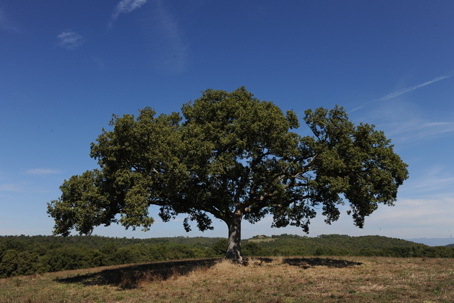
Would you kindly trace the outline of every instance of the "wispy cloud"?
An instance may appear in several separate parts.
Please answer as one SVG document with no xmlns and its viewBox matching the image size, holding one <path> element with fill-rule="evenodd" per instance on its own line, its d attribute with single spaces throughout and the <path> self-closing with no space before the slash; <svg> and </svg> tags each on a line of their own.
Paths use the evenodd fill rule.
<svg viewBox="0 0 454 303">
<path fill-rule="evenodd" d="M 148 39 L 150 60 L 153 65 L 167 73 L 174 74 L 179 74 L 185 70 L 187 63 L 188 46 L 184 41 L 181 27 L 174 15 L 165 6 L 165 1 L 157 0 L 150 3 L 148 14 L 149 18 L 142 19 L 143 22 L 145 35 L 149 37 Z M 112 28 L 117 19 L 123 14 L 127 14 L 137 10 L 149 2 L 148 0 L 121 0 L 116 6 L 112 14 L 108 24 L 108 29 Z"/>
<path fill-rule="evenodd" d="M 36 168 L 34 169 L 30 169 L 24 172 L 27 174 L 32 175 L 47 175 L 60 174 L 61 172 L 61 171 L 54 169 L 40 168 Z"/>
<path fill-rule="evenodd" d="M 454 122 L 429 122 L 421 118 L 416 118 L 411 120 L 405 121 L 399 121 L 397 120 L 393 122 L 390 121 L 388 127 L 389 131 L 387 132 L 392 136 L 396 136 L 401 141 L 417 141 L 428 138 L 433 138 L 438 136 L 449 135 L 454 134 Z"/>
<path fill-rule="evenodd" d="M 331 225 L 327 225 L 324 221 L 324 217 L 319 214 L 316 218 L 312 220 L 310 228 L 310 236 L 314 236 L 322 234 L 347 234 L 352 236 L 371 235 L 379 235 L 402 238 L 406 239 L 410 238 L 429 237 L 447 237 L 454 234 L 454 230 L 452 214 L 454 213 L 454 198 L 450 192 L 446 194 L 432 195 L 430 197 L 408 198 L 399 198 L 393 207 L 382 205 L 372 214 L 366 219 L 364 229 L 354 227 L 351 216 L 346 215 L 343 210 L 339 220 L 335 222 Z M 289 226 L 284 229 L 270 228 L 272 220 L 272 216 L 267 216 L 263 219 L 254 225 L 244 221 L 244 229 L 246 237 L 251 237 L 257 234 L 271 234 L 290 233 L 302 234 L 301 228 L 293 227 Z"/>
<path fill-rule="evenodd" d="M 372 107 L 365 110 L 361 113 L 360 121 L 367 121 L 376 125 L 378 129 L 385 131 L 386 135 L 393 140 L 394 143 L 413 142 L 423 140 L 450 136 L 454 136 L 454 113 L 451 107 L 444 105 L 445 100 L 432 100 L 432 105 L 428 108 L 424 108 L 420 105 L 414 102 L 409 102 L 405 100 L 397 100 L 394 102 L 382 102 Z M 440 115 L 440 109 L 444 106 L 443 115 Z M 436 110 L 432 111 L 433 107 Z"/>
<path fill-rule="evenodd" d="M 429 197 L 433 198 L 435 196 L 443 195 L 447 197 L 453 197 L 454 193 L 454 173 L 447 167 L 438 164 L 428 168 L 417 174 L 415 178 L 411 178 L 402 186 L 401 194 L 407 198 L 415 199 L 419 199 L 422 197 Z"/>
<path fill-rule="evenodd" d="M 146 4 L 148 0 L 121 0 L 116 6 L 108 24 L 109 29 L 110 28 L 114 25 L 113 24 L 118 18 L 121 14 L 126 14 L 131 12 L 141 7 L 145 4 Z"/>
<path fill-rule="evenodd" d="M 22 189 L 19 185 L 15 184 L 0 184 L 0 191 L 14 192 L 18 192 L 22 191 Z"/>
<path fill-rule="evenodd" d="M 427 234 L 443 236 L 447 236 L 453 232 L 453 224 L 452 214 L 454 211 L 454 198 L 449 195 L 440 195 L 429 198 L 409 199 L 399 199 L 396 203 L 395 207 L 380 208 L 375 215 L 371 217 L 370 224 L 379 224 L 390 227 L 392 226 L 396 229 L 395 234 L 400 233 L 408 233 L 401 236 L 406 238 L 417 237 L 421 237 Z"/>
<path fill-rule="evenodd" d="M 0 7 L 0 30 L 6 30 L 8 27 L 8 21 L 2 9 Z"/>
<path fill-rule="evenodd" d="M 181 27 L 174 15 L 165 7 L 163 1 L 156 1 L 156 9 L 153 16 L 154 24 L 153 29 L 156 31 L 150 43 L 152 44 L 153 59 L 154 63 L 157 67 L 162 68 L 165 72 L 173 74 L 180 74 L 185 70 L 187 63 L 188 51 L 188 47 L 183 38 Z"/>
<path fill-rule="evenodd" d="M 84 38 L 80 35 L 74 32 L 63 32 L 57 35 L 58 42 L 58 45 L 64 48 L 71 50 L 75 49 L 81 46 L 84 42 Z"/>
<path fill-rule="evenodd" d="M 454 133 L 454 122 L 432 122 L 427 120 L 427 118 L 415 117 L 411 117 L 403 112 L 402 116 L 405 117 L 400 120 L 396 118 L 391 117 L 381 123 L 387 134 L 401 142 L 418 141 L 423 139 L 437 137 L 435 136 L 449 135 Z"/>
<path fill-rule="evenodd" d="M 104 61 L 100 58 L 96 56 L 91 55 L 90 58 L 90 59 L 95 65 L 98 70 L 104 70 L 105 66 L 105 65 Z"/>
<path fill-rule="evenodd" d="M 452 77 L 452 72 L 449 74 L 437 77 L 429 81 L 422 83 L 409 87 L 394 91 L 382 97 L 375 99 L 353 109 L 349 112 L 354 112 L 361 109 L 370 104 L 382 101 L 386 101 L 400 96 L 404 94 L 409 93 L 416 90 L 424 87 Z"/>
<path fill-rule="evenodd" d="M 417 136 L 418 138 L 431 137 L 433 136 L 446 134 L 454 132 L 454 122 L 427 122 L 420 124 L 420 126 L 415 125 L 413 131 L 417 131 L 418 135 Z"/>
<path fill-rule="evenodd" d="M 9 32 L 18 32 L 19 30 L 14 26 L 6 15 L 4 11 L 0 7 L 0 31 Z"/>
</svg>

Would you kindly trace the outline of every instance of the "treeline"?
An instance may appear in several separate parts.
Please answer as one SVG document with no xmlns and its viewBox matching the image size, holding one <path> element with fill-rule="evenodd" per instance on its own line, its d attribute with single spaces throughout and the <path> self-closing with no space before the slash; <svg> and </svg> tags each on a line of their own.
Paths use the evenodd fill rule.
<svg viewBox="0 0 454 303">
<path fill-rule="evenodd" d="M 253 255 L 272 256 L 302 256 L 306 255 L 327 256 L 373 256 L 396 257 L 421 257 L 454 258 L 454 247 L 431 247 L 413 242 L 399 239 L 380 236 L 367 236 L 353 237 L 346 235 L 322 235 L 318 237 L 305 237 L 284 234 L 282 235 L 269 237 L 263 236 L 257 236 L 249 240 L 245 248 L 249 252 L 253 251 Z M 255 246 L 253 250 L 251 246 Z"/>
<path fill-rule="evenodd" d="M 219 257 L 211 247 L 221 238 L 187 238 L 181 237 L 173 238 L 138 239 L 114 238 L 90 236 L 54 237 L 50 236 L 8 236 L 0 238 L 0 278 L 18 275 L 27 275 L 39 273 L 85 268 L 133 263 L 199 258 Z"/>
<path fill-rule="evenodd" d="M 188 238 L 184 237 L 168 238 L 135 239 L 92 236 L 55 237 L 51 236 L 5 236 L 0 238 L 0 277 L 7 277 L 56 271 L 113 265 L 183 259 L 221 257 L 225 252 L 228 240 L 221 238 Z M 303 256 L 307 255 L 328 256 L 332 255 L 343 256 L 378 256 L 401 257 L 454 257 L 454 247 L 432 247 L 398 239 L 376 236 L 352 237 L 344 235 L 323 235 L 316 238 L 304 237 L 284 234 L 279 236 L 257 236 L 242 243 L 243 256 Z"/>
</svg>

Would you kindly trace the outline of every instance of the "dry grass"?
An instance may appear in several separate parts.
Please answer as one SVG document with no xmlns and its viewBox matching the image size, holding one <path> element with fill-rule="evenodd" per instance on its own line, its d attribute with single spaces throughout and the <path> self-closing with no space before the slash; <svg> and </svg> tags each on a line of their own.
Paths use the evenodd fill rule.
<svg viewBox="0 0 454 303">
<path fill-rule="evenodd" d="M 299 258 L 258 258 L 250 260 L 248 266 L 238 266 L 228 262 L 200 261 L 190 261 L 152 264 L 63 272 L 37 276 L 19 277 L 0 280 L 0 303 L 17 302 L 185 302 L 374 302 L 454 302 L 454 259 L 427 259 L 415 258 L 409 259 L 370 257 L 320 258 Z"/>
</svg>

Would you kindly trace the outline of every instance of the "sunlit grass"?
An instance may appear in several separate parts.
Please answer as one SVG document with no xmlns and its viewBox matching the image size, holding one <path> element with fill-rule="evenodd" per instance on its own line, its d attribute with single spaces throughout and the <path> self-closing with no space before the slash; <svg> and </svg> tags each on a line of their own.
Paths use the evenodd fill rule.
<svg viewBox="0 0 454 303">
<path fill-rule="evenodd" d="M 99 269 L 80 270 L 4 279 L 0 279 L 0 302 L 132 302 L 316 302 L 452 302 L 454 290 L 454 259 L 389 258 L 373 257 L 311 258 L 258 258 L 250 260 L 248 266 L 239 266 L 225 261 L 197 266 L 184 267 L 185 262 L 161 263 L 138 268 L 143 272 L 138 272 L 137 267 L 114 267 Z M 118 275 L 118 279 L 112 279 L 111 274 Z M 138 275 L 139 279 L 133 277 L 134 273 Z"/>
</svg>

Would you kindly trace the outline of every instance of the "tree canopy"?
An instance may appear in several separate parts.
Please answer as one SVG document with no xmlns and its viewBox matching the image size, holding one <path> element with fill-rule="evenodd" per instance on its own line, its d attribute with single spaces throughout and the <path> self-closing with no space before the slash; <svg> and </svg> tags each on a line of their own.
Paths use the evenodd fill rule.
<svg viewBox="0 0 454 303">
<path fill-rule="evenodd" d="M 229 229 L 227 258 L 241 262 L 240 244 L 242 219 L 254 223 L 271 214 L 274 227 L 297 226 L 308 232 L 310 222 L 320 210 L 327 224 L 337 220 L 340 214 L 339 206 L 347 202 L 355 225 L 362 227 L 366 216 L 370 215 L 380 204 L 393 205 L 399 187 L 408 176 L 407 166 L 395 152 L 390 141 L 372 125 L 362 123 L 356 125 L 350 121 L 344 108 L 337 106 L 332 109 L 319 108 L 305 111 L 304 121 L 313 135 L 303 136 L 295 131 L 301 125 L 294 111 L 284 112 L 272 102 L 258 100 L 243 87 L 234 91 L 206 90 L 199 99 L 182 105 L 181 113 L 158 114 L 150 107 L 143 108 L 136 118 L 132 115 L 114 116 L 110 124 L 111 130 L 103 130 L 91 148 L 91 156 L 98 161 L 99 167 L 64 181 L 60 199 L 48 203 L 48 212 L 55 220 L 55 234 L 68 235 L 73 228 L 81 234 L 89 234 L 95 226 L 119 223 L 126 227 L 149 229 L 154 220 L 149 213 L 150 204 L 159 206 L 159 215 L 163 221 L 168 221 L 180 214 L 187 214 L 183 227 L 189 232 L 193 221 L 200 230 L 212 229 L 210 214 L 226 223 Z"/>
</svg>

